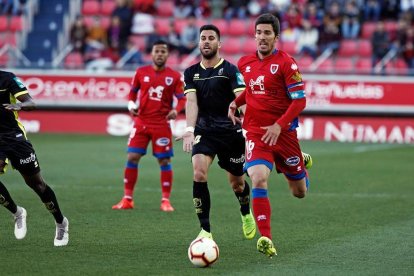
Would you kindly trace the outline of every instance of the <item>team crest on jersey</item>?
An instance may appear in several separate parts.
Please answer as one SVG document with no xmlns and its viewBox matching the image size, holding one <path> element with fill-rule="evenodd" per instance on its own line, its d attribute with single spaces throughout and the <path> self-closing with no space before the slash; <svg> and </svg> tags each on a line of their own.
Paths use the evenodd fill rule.
<svg viewBox="0 0 414 276">
<path fill-rule="evenodd" d="M 259 77 L 255 80 L 251 79 L 250 78 L 249 85 L 253 94 L 262 94 L 266 93 L 263 91 L 265 90 L 264 85 L 264 77 L 262 74 L 261 76 L 257 76 Z M 257 91 L 257 86 L 260 89 L 258 90 Z"/>
<path fill-rule="evenodd" d="M 143 81 L 146 82 L 150 82 L 150 80 L 149 76 L 145 76 Z"/>
<path fill-rule="evenodd" d="M 165 80 L 166 85 L 169 86 L 172 84 L 173 80 L 173 78 L 171 77 L 166 77 Z"/>
<path fill-rule="evenodd" d="M 278 71 L 279 65 L 280 64 L 271 64 L 270 68 L 270 72 L 273 74 L 274 74 Z"/>
<path fill-rule="evenodd" d="M 223 68 L 222 68 L 218 71 L 218 75 L 222 75 L 223 73 Z"/>
</svg>

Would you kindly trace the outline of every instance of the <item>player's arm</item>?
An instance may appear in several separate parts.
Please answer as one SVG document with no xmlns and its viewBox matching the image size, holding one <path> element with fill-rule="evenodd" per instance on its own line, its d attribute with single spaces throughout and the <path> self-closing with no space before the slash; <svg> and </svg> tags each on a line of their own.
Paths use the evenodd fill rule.
<svg viewBox="0 0 414 276">
<path fill-rule="evenodd" d="M 182 79 L 178 79 L 177 86 L 176 84 L 176 89 L 174 95 L 175 96 L 177 100 L 177 104 L 175 108 L 171 109 L 169 113 L 167 115 L 167 119 L 175 119 L 180 112 L 185 108 L 186 102 L 186 98 L 183 91 L 184 85 Z"/>
<path fill-rule="evenodd" d="M 22 110 L 27 111 L 34 110 L 36 107 L 36 105 L 29 93 L 26 92 L 28 91 L 22 91 L 25 92 L 21 94 L 19 93 L 15 94 L 16 98 L 19 102 L 18 103 L 8 104 L 3 104 L 4 108 L 8 110 L 14 111 L 18 111 Z"/>
<path fill-rule="evenodd" d="M 132 116 L 137 116 L 138 113 L 139 103 L 137 100 L 140 88 L 139 73 L 139 71 L 137 70 L 132 80 L 131 88 L 128 97 L 128 104 L 127 106 L 128 110 Z"/>
<path fill-rule="evenodd" d="M 198 108 L 197 97 L 195 92 L 190 92 L 186 94 L 187 99 L 186 106 L 186 122 L 187 126 L 185 130 L 185 132 L 182 138 L 183 138 L 183 150 L 188 153 L 192 151 L 192 149 L 194 142 L 194 133 L 196 122 L 198 115 Z"/>
<path fill-rule="evenodd" d="M 235 114 L 236 111 L 239 107 L 244 115 L 245 111 L 245 107 L 246 101 L 245 102 L 246 89 L 245 89 L 241 92 L 236 93 L 236 99 L 232 102 L 230 103 L 228 113 L 228 117 L 232 120 L 233 124 L 239 123 L 240 125 L 241 123 L 241 122 L 240 118 L 236 117 Z"/>
<path fill-rule="evenodd" d="M 237 108 L 240 107 L 240 110 L 244 115 L 245 111 L 245 88 L 246 88 L 243 76 L 237 67 L 233 65 L 231 65 L 229 71 L 229 75 L 231 83 L 232 88 L 236 98 L 231 104 L 230 102 L 228 113 L 228 117 L 232 120 L 233 124 L 239 123 L 240 125 L 241 121 L 240 118 L 236 117 L 235 114 Z M 234 102 L 240 97 L 241 94 L 242 98 L 241 100 L 240 98 L 238 104 Z"/>
</svg>

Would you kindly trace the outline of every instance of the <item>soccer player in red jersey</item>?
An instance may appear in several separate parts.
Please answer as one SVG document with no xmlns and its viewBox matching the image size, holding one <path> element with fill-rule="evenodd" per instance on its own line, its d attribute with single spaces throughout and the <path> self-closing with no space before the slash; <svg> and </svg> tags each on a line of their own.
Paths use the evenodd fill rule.
<svg viewBox="0 0 414 276">
<path fill-rule="evenodd" d="M 243 57 L 239 60 L 238 65 L 240 71 L 243 75 L 247 88 L 229 105 L 229 116 L 234 123 L 241 121 L 234 115 L 237 108 L 246 104 L 243 128 L 246 132 L 246 159 L 245 168 L 252 181 L 253 210 L 256 222 L 262 237 L 258 239 L 257 247 L 260 252 L 270 257 L 277 253 L 272 241 L 271 226 L 271 208 L 267 193 L 269 176 L 275 162 L 277 171 L 284 174 L 294 197 L 303 198 L 307 190 L 308 182 L 306 168 L 311 166 L 311 157 L 307 154 L 301 152 L 297 136 L 298 116 L 306 105 L 304 86 L 300 72 L 294 59 L 286 53 L 275 48 L 275 44 L 279 38 L 280 30 L 278 19 L 270 14 L 263 14 L 255 21 L 255 37 L 257 44 L 257 53 Z"/>
<path fill-rule="evenodd" d="M 183 90 L 183 81 L 180 73 L 166 66 L 169 52 L 167 43 L 163 41 L 156 41 L 152 47 L 152 53 L 153 64 L 138 68 L 132 81 L 132 85 L 129 96 L 128 109 L 134 117 L 135 123 L 129 138 L 128 145 L 127 163 L 124 172 L 124 196 L 120 202 L 112 207 L 112 209 L 131 209 L 134 207 L 133 196 L 134 187 L 137 181 L 138 175 L 138 165 L 141 157 L 145 155 L 149 143 L 151 140 L 153 150 L 153 154 L 158 160 L 161 172 L 160 178 L 162 193 L 161 205 L 160 209 L 167 212 L 174 211 L 169 200 L 172 186 L 173 174 L 171 163 L 171 157 L 173 156 L 172 135 L 169 120 L 175 119 L 177 115 L 185 106 L 185 98 Z M 174 96 L 178 100 L 175 109 L 173 105 Z"/>
</svg>

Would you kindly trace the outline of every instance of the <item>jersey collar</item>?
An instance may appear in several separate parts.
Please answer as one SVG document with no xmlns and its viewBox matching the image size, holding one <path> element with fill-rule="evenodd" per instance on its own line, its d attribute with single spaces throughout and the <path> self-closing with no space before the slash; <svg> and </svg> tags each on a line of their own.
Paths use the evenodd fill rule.
<svg viewBox="0 0 414 276">
<path fill-rule="evenodd" d="M 224 61 L 224 59 L 222 58 L 220 58 L 219 62 L 213 67 L 214 69 L 221 65 Z M 204 63 L 200 62 L 200 66 L 204 69 L 208 69 L 202 64 Z"/>
</svg>

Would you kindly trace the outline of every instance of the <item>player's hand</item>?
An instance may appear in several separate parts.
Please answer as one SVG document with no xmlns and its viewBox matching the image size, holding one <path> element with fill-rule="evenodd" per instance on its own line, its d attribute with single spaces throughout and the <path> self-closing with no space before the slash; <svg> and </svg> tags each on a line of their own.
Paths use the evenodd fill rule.
<svg viewBox="0 0 414 276">
<path fill-rule="evenodd" d="M 135 102 L 131 101 L 129 101 L 128 104 L 128 109 L 129 113 L 133 116 L 137 116 L 138 114 L 138 107 L 139 107 Z"/>
<path fill-rule="evenodd" d="M 281 126 L 279 124 L 275 123 L 273 125 L 262 127 L 261 128 L 266 130 L 266 133 L 262 136 L 261 140 L 265 143 L 270 145 L 271 146 L 277 145 L 276 144 L 277 140 L 279 135 L 280 135 L 281 130 Z"/>
<path fill-rule="evenodd" d="M 228 111 L 228 118 L 230 118 L 235 126 L 237 124 L 235 123 L 241 124 L 241 122 L 240 118 L 236 117 L 235 114 L 235 113 L 237 109 L 236 103 L 234 101 L 230 103 Z"/>
<path fill-rule="evenodd" d="M 18 111 L 22 110 L 22 107 L 20 103 L 16 103 L 14 104 L 3 104 L 4 108 L 7 110 L 14 111 Z"/>
<path fill-rule="evenodd" d="M 166 118 L 169 120 L 174 119 L 176 119 L 177 115 L 177 111 L 174 109 L 173 109 L 167 114 Z"/>
<path fill-rule="evenodd" d="M 187 152 L 188 153 L 192 152 L 193 144 L 194 146 L 194 133 L 189 131 L 187 131 L 181 136 L 176 138 L 175 141 L 178 141 L 183 140 L 183 151 Z"/>
</svg>

